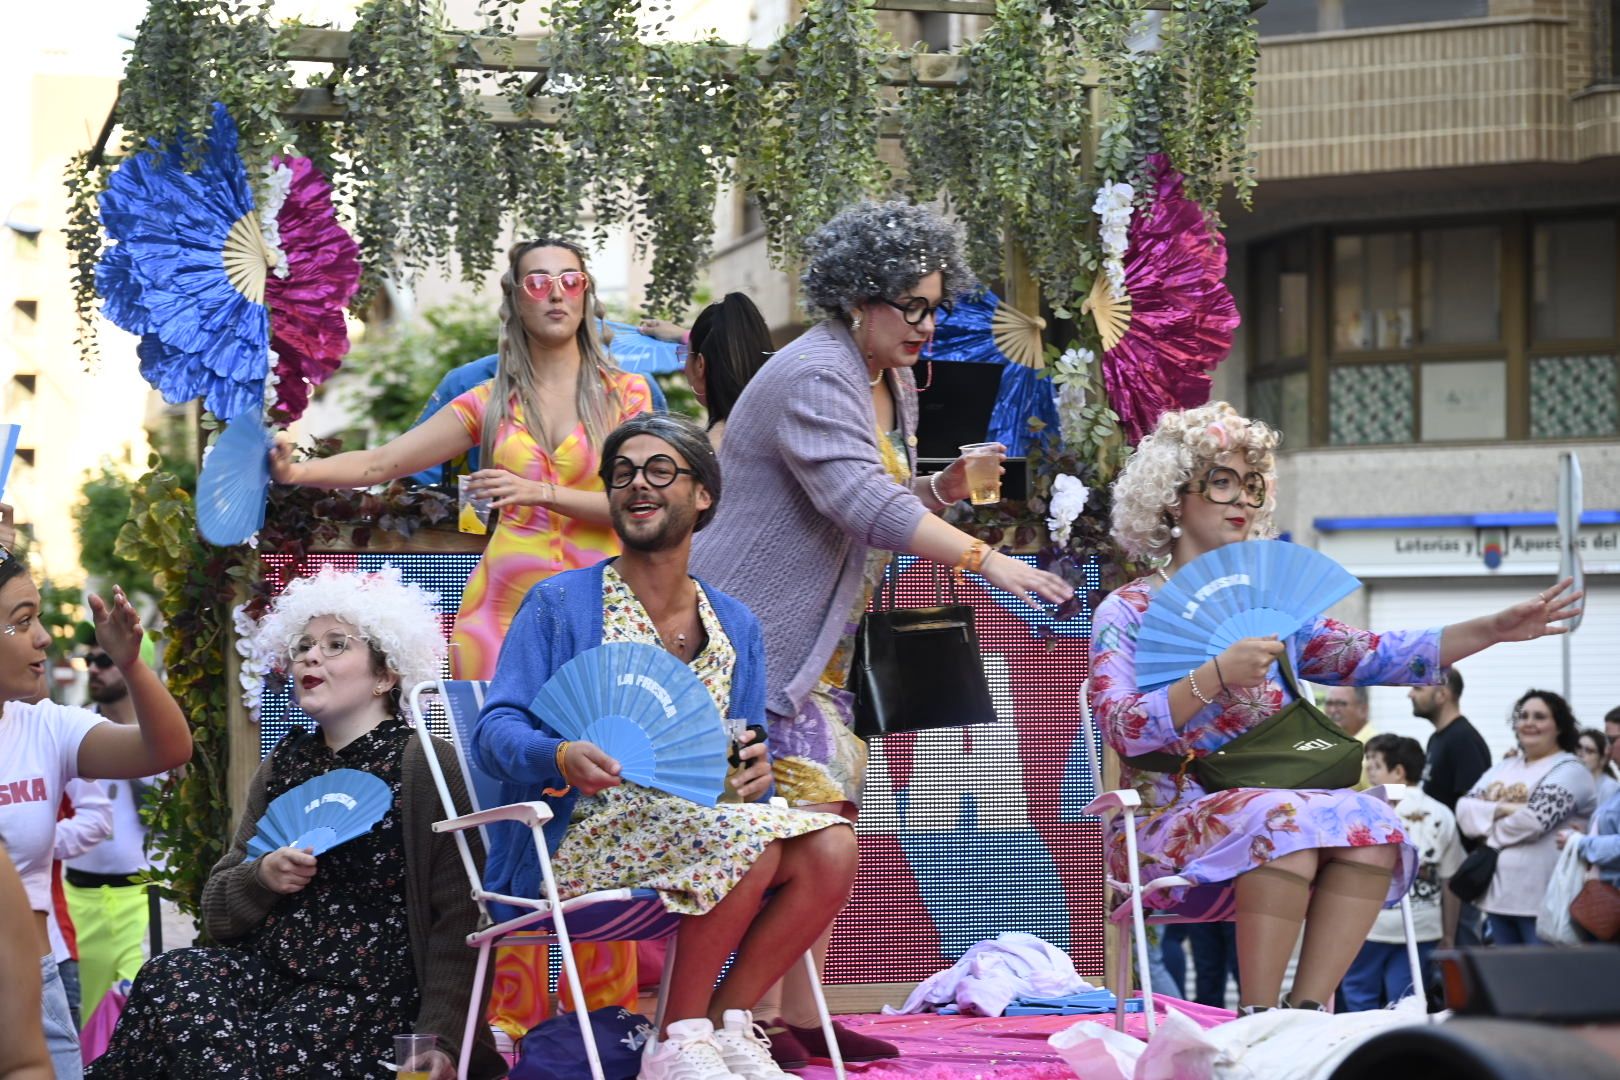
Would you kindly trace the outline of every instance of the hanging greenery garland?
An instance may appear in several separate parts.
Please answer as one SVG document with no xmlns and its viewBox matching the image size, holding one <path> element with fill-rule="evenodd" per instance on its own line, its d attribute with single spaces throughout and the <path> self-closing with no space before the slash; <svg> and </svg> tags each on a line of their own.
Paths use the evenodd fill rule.
<svg viewBox="0 0 1620 1080">
<path fill-rule="evenodd" d="M 757 64 L 745 64 L 744 80 L 757 80 L 740 88 L 736 156 L 739 179 L 758 199 L 773 261 L 782 266 L 797 257 L 803 239 L 850 204 L 884 191 L 890 176 L 878 153 L 879 121 L 885 110 L 876 58 L 894 50 L 894 42 L 880 30 L 870 0 L 804 0 L 802 16 L 764 56 L 765 63 L 778 77 L 763 80 Z"/>
</svg>

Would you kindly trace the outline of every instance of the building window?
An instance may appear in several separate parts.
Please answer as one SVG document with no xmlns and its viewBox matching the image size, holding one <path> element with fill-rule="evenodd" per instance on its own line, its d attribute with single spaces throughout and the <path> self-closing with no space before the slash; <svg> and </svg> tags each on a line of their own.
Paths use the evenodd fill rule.
<svg viewBox="0 0 1620 1080">
<path fill-rule="evenodd" d="M 1489 0 L 1271 0 L 1257 12 L 1260 36 L 1352 30 L 1393 25 L 1481 18 L 1489 14 Z"/>
<path fill-rule="evenodd" d="M 1530 434 L 1534 440 L 1620 436 L 1620 378 L 1615 354 L 1535 357 L 1531 362 L 1530 387 Z"/>
<path fill-rule="evenodd" d="M 1501 360 L 1427 362 L 1421 365 L 1419 432 L 1422 441 L 1501 439 L 1506 437 L 1507 398 L 1506 393 L 1506 363 Z"/>
<path fill-rule="evenodd" d="M 1333 445 L 1357 445 L 1414 442 L 1413 379 L 1411 366 L 1405 363 L 1344 365 L 1334 367 L 1329 380 L 1329 442 Z"/>
<path fill-rule="evenodd" d="M 1308 358 L 1309 349 L 1309 325 L 1307 317 L 1310 285 L 1308 237 L 1299 235 L 1261 249 L 1256 258 L 1257 288 L 1255 320 L 1257 324 L 1259 363 L 1265 366 Z"/>
<path fill-rule="evenodd" d="M 1532 246 L 1532 320 L 1534 337 L 1539 341 L 1607 339 L 1616 335 L 1616 230 L 1614 218 L 1548 222 L 1535 225 Z"/>
<path fill-rule="evenodd" d="M 1487 226 L 1423 230 L 1419 235 L 1419 335 L 1424 344 L 1470 344 L 1498 342 L 1501 334 L 1501 229 L 1493 225 Z"/>
<path fill-rule="evenodd" d="M 1339 235 L 1333 240 L 1333 276 L 1334 350 L 1340 352 L 1405 349 L 1413 345 L 1415 331 L 1412 305 L 1414 289 L 1413 248 L 1410 232 Z"/>
<path fill-rule="evenodd" d="M 1620 210 L 1609 208 L 1581 216 L 1513 217 L 1446 227 L 1313 229 L 1255 246 L 1249 253 L 1252 324 L 1248 389 L 1252 413 L 1291 434 L 1289 446 L 1518 439 L 1612 438 L 1620 434 L 1620 371 Z"/>
<path fill-rule="evenodd" d="M 1253 418 L 1261 420 L 1285 435 L 1285 445 L 1308 445 L 1309 421 L 1309 373 L 1303 370 L 1294 372 L 1255 378 L 1249 383 L 1248 412 Z"/>
<path fill-rule="evenodd" d="M 38 318 L 38 301 L 31 299 L 15 301 L 13 307 L 13 333 L 22 336 L 33 334 L 37 328 Z"/>
</svg>

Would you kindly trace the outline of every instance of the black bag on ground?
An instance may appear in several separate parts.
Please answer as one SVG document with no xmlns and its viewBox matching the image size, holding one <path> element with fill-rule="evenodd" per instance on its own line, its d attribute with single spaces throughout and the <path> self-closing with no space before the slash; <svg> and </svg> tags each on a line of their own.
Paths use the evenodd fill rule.
<svg viewBox="0 0 1620 1080">
<path fill-rule="evenodd" d="M 855 734 L 868 739 L 891 733 L 992 722 L 997 720 L 975 632 L 973 607 L 958 602 L 925 608 L 894 607 L 897 558 L 891 558 L 877 589 L 873 609 L 863 615 L 858 631 L 848 684 L 855 697 Z M 952 600 L 957 601 L 954 577 L 947 570 Z M 884 603 L 884 583 L 888 583 L 888 602 Z"/>
</svg>

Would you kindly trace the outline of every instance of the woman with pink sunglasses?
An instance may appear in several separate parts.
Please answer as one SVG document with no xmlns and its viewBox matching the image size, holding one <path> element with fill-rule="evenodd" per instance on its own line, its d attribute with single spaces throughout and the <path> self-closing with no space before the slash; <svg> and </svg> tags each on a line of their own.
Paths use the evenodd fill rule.
<svg viewBox="0 0 1620 1080">
<path fill-rule="evenodd" d="M 620 553 L 599 471 L 601 442 L 623 421 L 652 408 L 646 379 L 614 367 L 599 331 L 603 311 L 579 246 L 561 239 L 539 239 L 514 245 L 502 278 L 501 333 L 495 378 L 461 395 L 419 425 L 382 446 L 318 459 L 294 460 L 292 439 L 283 433 L 271 451 L 271 471 L 276 482 L 330 488 L 370 486 L 411 475 L 479 447 L 483 466 L 469 478 L 472 494 L 500 512 L 481 561 L 466 585 L 451 640 L 449 660 L 455 678 L 489 680 L 507 630 L 529 588 L 558 572 L 589 566 Z M 500 950 L 490 1019 L 518 1035 L 541 1021 L 546 995 L 534 989 L 545 976 L 545 949 Z M 633 944 L 576 945 L 590 1008 L 635 1001 L 635 972 Z"/>
<path fill-rule="evenodd" d="M 480 565 L 467 583 L 452 639 L 450 661 L 456 678 L 489 679 L 507 627 L 528 589 L 553 573 L 595 564 L 620 550 L 609 523 L 607 499 L 597 472 L 600 441 L 621 422 L 651 407 L 645 380 L 615 368 L 599 333 L 600 306 L 581 248 L 565 240 L 541 239 L 514 245 L 503 277 L 499 363 L 493 380 L 463 394 L 423 423 L 382 446 L 318 459 L 294 460 L 292 437 L 282 434 L 271 452 L 272 475 L 277 482 L 327 488 L 371 486 L 404 477 L 479 447 L 484 466 L 470 478 L 471 492 L 500 513 Z"/>
</svg>

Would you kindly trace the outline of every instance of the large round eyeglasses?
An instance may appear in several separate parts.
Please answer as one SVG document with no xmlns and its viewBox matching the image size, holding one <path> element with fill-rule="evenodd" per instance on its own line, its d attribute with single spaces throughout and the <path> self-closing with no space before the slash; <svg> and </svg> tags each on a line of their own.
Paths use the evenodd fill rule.
<svg viewBox="0 0 1620 1080">
<path fill-rule="evenodd" d="M 332 630 L 317 639 L 307 634 L 299 634 L 288 639 L 286 646 L 286 654 L 290 662 L 295 664 L 305 660 L 314 649 L 319 648 L 322 655 L 328 658 L 339 656 L 349 648 L 349 641 L 367 641 L 363 637 Z"/>
<path fill-rule="evenodd" d="M 937 322 L 941 315 L 948 317 L 954 308 L 951 300 L 942 300 L 938 303 L 931 305 L 925 297 L 914 296 L 901 301 L 890 300 L 883 297 L 883 302 L 900 311 L 905 322 L 909 325 L 918 326 L 931 315 Z"/>
<path fill-rule="evenodd" d="M 627 458 L 619 457 L 614 459 L 609 473 L 608 484 L 610 488 L 621 489 L 633 483 L 638 472 L 644 476 L 648 485 L 655 488 L 669 487 L 681 474 L 696 477 L 695 470 L 679 467 L 669 455 L 658 454 L 651 457 L 643 464 L 638 466 Z"/>
<path fill-rule="evenodd" d="M 1202 493 L 1207 501 L 1221 505 L 1232 505 L 1241 501 L 1251 508 L 1259 509 L 1265 506 L 1268 490 L 1266 478 L 1261 473 L 1249 472 L 1241 475 L 1235 470 L 1221 465 L 1210 469 L 1201 481 L 1189 483 L 1186 489 L 1189 493 Z"/>
</svg>

